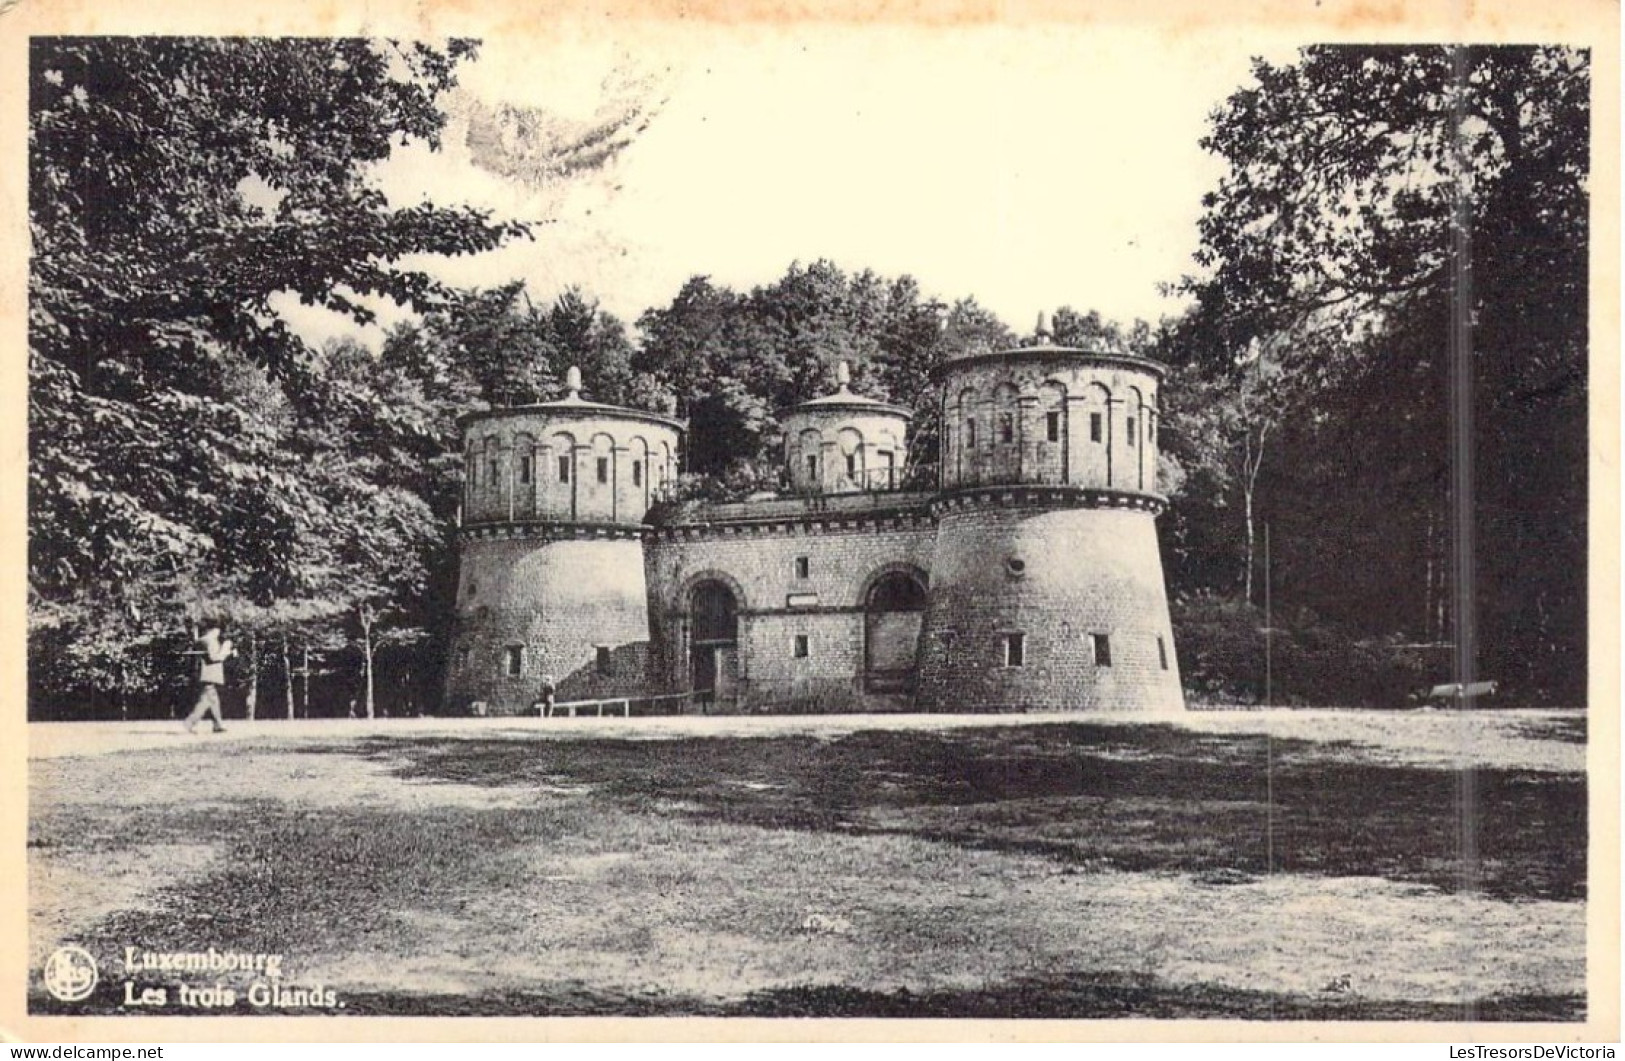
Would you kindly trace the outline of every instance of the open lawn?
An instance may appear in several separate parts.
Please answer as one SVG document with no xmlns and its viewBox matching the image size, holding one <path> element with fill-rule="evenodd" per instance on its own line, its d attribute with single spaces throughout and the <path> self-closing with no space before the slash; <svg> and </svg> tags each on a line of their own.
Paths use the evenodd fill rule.
<svg viewBox="0 0 1625 1061">
<path fill-rule="evenodd" d="M 32 982 L 35 1012 L 127 1012 L 125 986 L 236 984 L 238 1012 L 258 1012 L 241 993 L 252 976 L 121 971 L 124 950 L 269 952 L 283 956 L 282 986 L 331 988 L 346 1013 L 553 1015 L 657 1014 L 1579 1020 L 1584 1016 L 1586 831 L 1584 716 L 1571 712 L 1274 712 L 1199 713 L 1153 721 L 1097 717 L 382 721 L 236 724 L 220 739 L 150 724 L 31 727 L 31 957 L 36 970 L 60 944 L 77 943 L 97 958 L 103 981 L 86 1003 L 58 1003 Z M 186 1014 L 171 986 L 160 1011 Z"/>
</svg>

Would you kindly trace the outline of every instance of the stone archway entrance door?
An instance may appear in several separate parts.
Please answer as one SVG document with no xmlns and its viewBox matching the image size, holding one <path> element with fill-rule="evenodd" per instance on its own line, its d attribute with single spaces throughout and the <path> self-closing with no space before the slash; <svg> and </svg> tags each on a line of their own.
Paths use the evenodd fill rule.
<svg viewBox="0 0 1625 1061">
<path fill-rule="evenodd" d="M 728 586 L 718 580 L 699 583 L 692 591 L 690 601 L 691 630 L 690 665 L 691 687 L 701 710 L 731 711 L 736 707 L 738 696 L 738 627 L 737 602 Z"/>
<path fill-rule="evenodd" d="M 865 600 L 865 663 L 864 686 L 867 691 L 881 693 L 913 693 L 918 675 L 918 649 L 926 598 L 925 588 L 918 578 L 907 572 L 894 572 L 879 579 L 871 588 Z"/>
</svg>

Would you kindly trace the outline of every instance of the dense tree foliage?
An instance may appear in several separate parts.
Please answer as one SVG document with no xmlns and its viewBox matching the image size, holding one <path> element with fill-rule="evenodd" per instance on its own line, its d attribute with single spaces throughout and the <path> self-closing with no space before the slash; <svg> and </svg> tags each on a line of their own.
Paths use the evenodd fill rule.
<svg viewBox="0 0 1625 1061">
<path fill-rule="evenodd" d="M 1239 396 L 1255 343 L 1277 349 L 1284 369 L 1280 426 L 1258 487 L 1277 535 L 1279 579 L 1297 601 L 1365 627 L 1407 630 L 1424 639 L 1452 640 L 1460 623 L 1452 602 L 1466 601 L 1479 613 L 1479 667 L 1524 697 L 1577 702 L 1584 691 L 1589 55 L 1559 48 L 1315 48 L 1288 65 L 1255 64 L 1255 82 L 1216 110 L 1205 145 L 1229 162 L 1230 172 L 1206 202 L 1197 261 L 1206 271 L 1183 284 L 1196 303 L 1169 348 L 1195 361 L 1226 395 Z M 1453 549 L 1475 542 L 1476 562 L 1461 585 L 1445 584 Z M 1475 471 L 1473 495 L 1452 498 L 1452 458 L 1466 455 Z M 1453 455 L 1453 425 L 1466 423 L 1450 399 L 1463 395 L 1473 430 Z M 1467 537 L 1452 517 L 1472 512 Z"/>
<path fill-rule="evenodd" d="M 777 412 L 830 391 L 839 361 L 851 364 L 855 392 L 915 409 L 912 463 L 924 471 L 935 462 L 937 432 L 929 378 L 933 367 L 957 351 L 999 347 L 1014 340 L 1009 328 L 969 297 L 949 305 L 923 295 L 914 277 L 887 279 L 867 270 L 849 275 L 828 260 L 804 266 L 794 263 L 779 280 L 741 295 L 704 277 L 691 277 L 669 306 L 648 311 L 637 322 L 644 339 L 632 362 L 638 374 L 680 397 L 680 409 L 691 421 L 687 461 L 691 472 L 731 479 L 741 487 L 774 485 L 778 482 Z"/>
<path fill-rule="evenodd" d="M 380 40 L 37 38 L 30 53 L 30 619 L 33 692 L 48 698 L 105 689 L 150 688 L 177 662 L 154 651 L 184 643 L 187 620 L 222 609 L 274 636 L 422 581 L 422 543 L 435 529 L 414 483 L 399 480 L 396 446 L 418 429 L 412 407 L 383 411 L 400 379 L 379 378 L 304 344 L 276 311 L 281 300 L 295 299 L 369 322 L 364 299 L 376 296 L 427 312 L 450 305 L 453 292 L 401 261 L 409 256 L 478 253 L 525 233 L 524 227 L 466 207 L 391 204 L 370 180 L 370 169 L 403 142 L 437 145 L 445 118 L 438 103 L 474 46 L 464 41 L 437 47 Z"/>
</svg>

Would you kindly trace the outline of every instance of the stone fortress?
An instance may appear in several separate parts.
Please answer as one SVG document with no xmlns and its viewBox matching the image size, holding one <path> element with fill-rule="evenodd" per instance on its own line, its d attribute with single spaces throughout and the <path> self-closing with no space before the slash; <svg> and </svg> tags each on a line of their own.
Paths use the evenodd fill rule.
<svg viewBox="0 0 1625 1061">
<path fill-rule="evenodd" d="M 1100 710 L 1177 711 L 1184 707 L 1154 521 L 1166 503 L 1156 490 L 1159 364 L 1136 356 L 1053 345 L 1041 324 L 1032 346 L 957 358 L 936 368 L 942 443 L 934 488 L 905 488 L 909 411 L 852 393 L 844 363 L 834 392 L 783 413 L 785 491 L 736 502 L 659 503 L 676 481 L 684 421 L 584 400 L 576 369 L 561 400 L 464 415 L 465 483 L 455 630 L 447 676 L 447 711 L 522 714 L 536 702 L 544 679 L 556 685 L 558 700 L 671 696 L 664 709 L 715 712 Z"/>
</svg>

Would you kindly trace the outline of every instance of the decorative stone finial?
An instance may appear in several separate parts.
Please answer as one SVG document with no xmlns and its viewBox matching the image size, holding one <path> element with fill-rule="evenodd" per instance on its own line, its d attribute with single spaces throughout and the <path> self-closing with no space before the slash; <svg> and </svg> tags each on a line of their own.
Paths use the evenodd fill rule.
<svg viewBox="0 0 1625 1061">
<path fill-rule="evenodd" d="M 1047 315 L 1044 311 L 1039 311 L 1035 332 L 1035 339 L 1040 346 L 1046 344 L 1054 338 L 1049 326 Z"/>
<path fill-rule="evenodd" d="M 846 392 L 849 388 L 851 380 L 851 375 L 849 363 L 845 360 L 841 360 L 836 367 L 836 380 L 839 391 Z"/>
<path fill-rule="evenodd" d="M 580 368 L 573 365 L 567 370 L 565 384 L 568 398 L 578 398 L 582 385 L 582 378 Z"/>
</svg>

